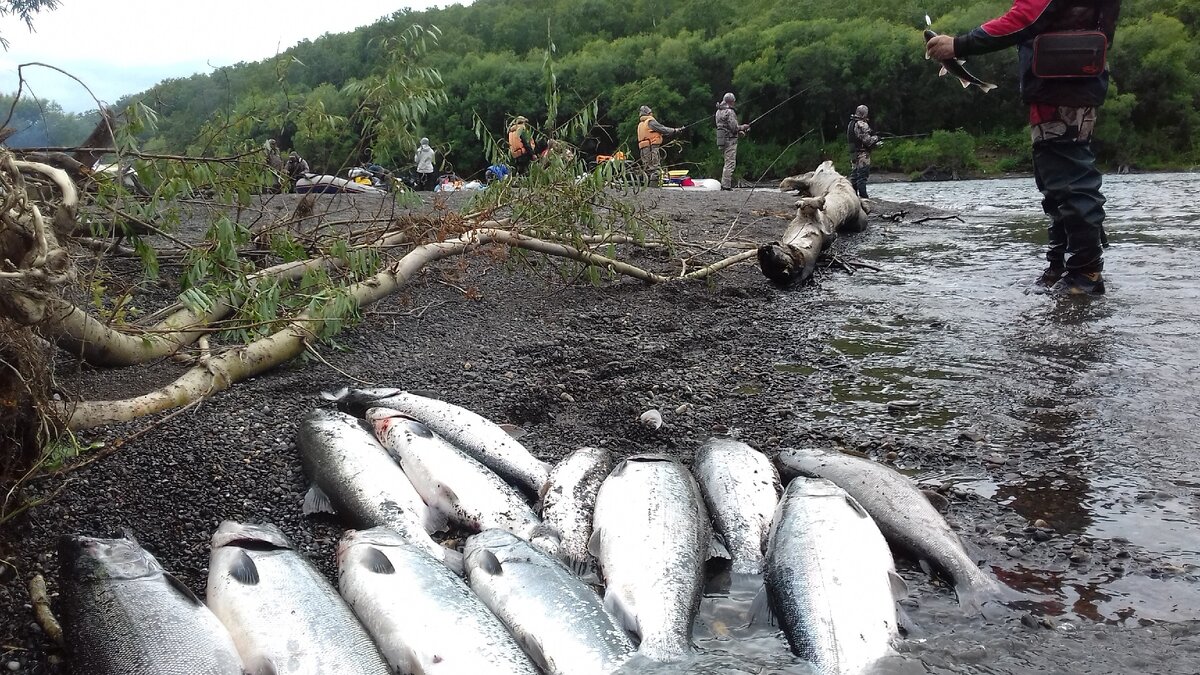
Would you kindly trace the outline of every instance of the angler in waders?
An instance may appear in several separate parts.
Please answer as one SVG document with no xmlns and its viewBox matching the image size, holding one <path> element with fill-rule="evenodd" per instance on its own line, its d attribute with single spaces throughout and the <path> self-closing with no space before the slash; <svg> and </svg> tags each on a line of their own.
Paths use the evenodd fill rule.
<svg viewBox="0 0 1200 675">
<path fill-rule="evenodd" d="M 1047 254 L 1048 267 L 1034 283 L 1033 292 L 1067 295 L 1097 295 L 1105 293 L 1103 274 L 1104 217 L 1102 183 L 1091 142 L 1096 120 L 1096 109 L 1105 101 L 1109 80 L 1106 53 L 1113 40 L 1121 0 L 1015 0 L 1009 12 L 960 36 L 935 36 L 925 44 L 929 58 L 948 60 L 1018 46 L 1021 95 L 1029 107 L 1035 181 L 1043 196 L 1042 207 L 1050 218 Z"/>
<path fill-rule="evenodd" d="M 867 105 L 859 105 L 852 116 L 847 129 L 847 134 L 852 164 L 852 170 L 848 179 L 859 197 L 864 199 L 868 198 L 866 186 L 869 178 L 871 162 L 871 151 L 883 143 L 870 127 L 868 118 L 869 112 Z"/>
<path fill-rule="evenodd" d="M 649 187 L 654 188 L 661 187 L 661 148 L 664 137 L 678 134 L 682 129 L 662 125 L 654 117 L 650 106 L 642 105 L 639 111 L 640 116 L 637 130 L 641 164 L 643 171 L 648 175 Z"/>
<path fill-rule="evenodd" d="M 513 120 L 508 129 L 508 143 L 512 166 L 515 172 L 521 174 L 527 173 L 532 161 L 538 153 L 527 117 L 519 116 Z"/>
<path fill-rule="evenodd" d="M 735 109 L 737 99 L 733 93 L 726 93 L 718 104 L 714 120 L 716 128 L 716 139 L 718 147 L 722 150 L 724 161 L 721 182 L 721 190 L 732 190 L 736 163 L 738 139 L 750 130 L 750 124 L 739 124 Z"/>
</svg>

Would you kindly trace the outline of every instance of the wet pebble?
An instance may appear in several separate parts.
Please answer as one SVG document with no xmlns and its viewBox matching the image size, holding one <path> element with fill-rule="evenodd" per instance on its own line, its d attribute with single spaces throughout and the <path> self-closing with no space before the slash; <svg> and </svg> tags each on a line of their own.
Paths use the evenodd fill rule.
<svg viewBox="0 0 1200 675">
<path fill-rule="evenodd" d="M 13 660 L 6 663 L 6 667 L 10 672 L 15 672 L 21 669 L 21 664 L 17 661 Z"/>
<path fill-rule="evenodd" d="M 1002 465 L 1006 463 L 1008 459 L 1007 456 L 1000 453 L 992 453 L 987 455 L 983 458 L 985 462 L 998 465 Z"/>
<path fill-rule="evenodd" d="M 1069 560 L 1074 564 L 1082 564 L 1089 561 L 1091 558 L 1091 554 L 1084 550 L 1076 549 L 1069 556 Z"/>
<path fill-rule="evenodd" d="M 1024 551 L 1020 547 L 1016 546 L 1011 546 L 1006 552 L 1009 557 L 1016 559 L 1023 557 Z"/>
</svg>

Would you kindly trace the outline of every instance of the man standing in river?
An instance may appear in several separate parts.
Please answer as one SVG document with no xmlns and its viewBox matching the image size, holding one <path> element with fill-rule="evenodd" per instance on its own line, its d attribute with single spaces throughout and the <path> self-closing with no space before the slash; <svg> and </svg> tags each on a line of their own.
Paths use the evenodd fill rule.
<svg viewBox="0 0 1200 675">
<path fill-rule="evenodd" d="M 880 139 L 873 133 L 869 123 L 869 111 L 867 105 L 858 105 L 847 128 L 847 134 L 852 163 L 852 169 L 849 180 L 859 197 L 864 199 L 868 198 L 866 187 L 870 172 L 871 151 L 881 143 Z"/>
<path fill-rule="evenodd" d="M 961 36 L 935 36 L 926 43 L 927 56 L 940 61 L 996 51 L 1017 45 L 1022 99 L 1029 104 L 1035 181 L 1043 196 L 1042 208 L 1051 219 L 1047 255 L 1048 267 L 1034 285 L 1034 292 L 1079 295 L 1104 294 L 1102 241 L 1105 199 L 1101 192 L 1102 180 L 1091 144 L 1097 109 L 1106 98 L 1109 76 L 1105 56 L 1114 36 L 1121 0 L 1014 0 L 1010 11 Z"/>
<path fill-rule="evenodd" d="M 736 99 L 733 93 L 725 93 L 721 102 L 718 103 L 715 115 L 716 137 L 718 147 L 722 150 L 724 161 L 721 182 L 721 190 L 733 190 L 733 176 L 736 166 L 736 160 L 738 139 L 746 133 L 751 127 L 747 124 L 739 124 L 735 110 Z"/>
</svg>

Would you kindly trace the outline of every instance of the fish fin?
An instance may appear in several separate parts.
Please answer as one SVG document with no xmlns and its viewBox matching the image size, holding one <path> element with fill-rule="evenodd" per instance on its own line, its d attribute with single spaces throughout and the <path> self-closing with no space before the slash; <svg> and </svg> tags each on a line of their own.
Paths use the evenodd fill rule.
<svg viewBox="0 0 1200 675">
<path fill-rule="evenodd" d="M 320 392 L 320 396 L 323 400 L 333 402 L 339 401 L 344 398 L 345 398 L 349 391 L 348 387 L 344 387 L 332 392 L 324 391 Z"/>
<path fill-rule="evenodd" d="M 437 532 L 447 532 L 449 528 L 449 520 L 446 515 L 437 509 L 431 507 L 427 509 L 427 515 L 424 522 L 425 531 L 431 534 Z"/>
<path fill-rule="evenodd" d="M 610 587 L 605 590 L 603 604 L 606 609 L 626 631 L 641 636 L 640 625 L 636 613 L 621 600 L 619 593 Z"/>
<path fill-rule="evenodd" d="M 425 398 L 438 399 L 438 392 L 427 389 L 410 389 L 406 393 Z M 402 391 L 397 393 L 403 393 Z"/>
<path fill-rule="evenodd" d="M 165 571 L 162 576 L 169 586 L 174 589 L 182 595 L 188 600 L 199 606 L 205 605 L 189 588 L 173 575 Z"/>
<path fill-rule="evenodd" d="M 601 534 L 600 530 L 594 530 L 588 541 L 587 550 L 594 557 L 599 558 L 602 543 L 601 540 Z"/>
<path fill-rule="evenodd" d="M 268 658 L 264 657 L 257 665 L 249 671 L 250 675 L 278 675 L 278 671 L 273 662 Z"/>
<path fill-rule="evenodd" d="M 708 555 L 709 559 L 713 558 L 732 559 L 726 543 L 724 537 L 718 533 L 714 533 L 709 542 Z"/>
<path fill-rule="evenodd" d="M 564 556 L 561 560 L 576 577 L 588 584 L 594 586 L 602 586 L 602 582 L 596 565 L 593 559 L 589 558 L 585 559 L 581 559 L 570 556 Z"/>
<path fill-rule="evenodd" d="M 242 584 L 249 585 L 258 585 L 260 578 L 256 565 L 251 557 L 243 550 L 241 550 L 236 561 L 231 566 L 229 570 L 230 576 L 235 580 Z"/>
<path fill-rule="evenodd" d="M 922 558 L 918 560 L 918 565 L 923 572 L 928 576 L 931 577 L 935 576 L 934 571 L 929 563 L 926 559 Z"/>
<path fill-rule="evenodd" d="M 935 509 L 941 513 L 945 513 L 950 504 L 949 500 L 944 496 L 932 490 L 922 490 L 921 492 Z"/>
<path fill-rule="evenodd" d="M 984 82 L 977 85 L 984 93 L 990 92 L 992 90 L 997 88 L 997 85 L 989 83 Z"/>
<path fill-rule="evenodd" d="M 506 423 L 497 425 L 503 430 L 514 440 L 518 440 L 529 434 L 525 429 L 517 425 Z"/>
<path fill-rule="evenodd" d="M 366 568 L 370 571 L 377 574 L 394 574 L 396 570 L 390 560 L 384 552 L 374 547 L 368 547 L 363 561 Z"/>
<path fill-rule="evenodd" d="M 314 484 L 306 493 L 304 499 L 302 508 L 304 515 L 310 515 L 321 513 L 336 514 L 336 510 L 333 506 L 331 501 L 326 493 Z"/>
<path fill-rule="evenodd" d="M 520 644 L 523 649 L 537 667 L 543 672 L 548 673 L 555 672 L 548 660 L 542 647 L 535 637 L 527 633 L 523 633 L 519 638 Z"/>
<path fill-rule="evenodd" d="M 462 553 L 456 550 L 444 547 L 444 551 L 442 561 L 448 568 L 460 576 L 465 575 L 465 566 L 464 557 Z"/>
<path fill-rule="evenodd" d="M 919 627 L 908 613 L 903 607 L 896 607 L 897 625 L 901 633 L 901 636 L 907 639 L 911 639 L 919 636 L 921 632 Z"/>
<path fill-rule="evenodd" d="M 847 494 L 845 498 L 849 505 L 863 518 L 870 519 L 870 515 L 858 501 L 851 496 Z"/>
<path fill-rule="evenodd" d="M 959 78 L 961 85 L 964 89 L 968 88 L 971 84 L 972 83 L 968 80 L 961 78 Z"/>
<path fill-rule="evenodd" d="M 889 583 L 894 599 L 898 600 L 908 596 L 909 590 L 905 581 L 900 575 L 893 570 L 888 570 Z"/>
<path fill-rule="evenodd" d="M 755 625 L 768 625 L 774 627 L 778 627 L 778 620 L 770 605 L 768 593 L 765 582 L 759 589 L 752 601 L 748 616 L 748 624 L 752 626 Z"/>
<path fill-rule="evenodd" d="M 482 550 L 480 553 L 480 568 L 489 575 L 496 576 L 503 574 L 503 570 L 502 565 L 498 558 L 490 550 Z"/>
<path fill-rule="evenodd" d="M 940 69 L 938 75 L 939 77 L 943 76 L 947 76 L 948 72 L 947 68 L 943 65 Z"/>
</svg>

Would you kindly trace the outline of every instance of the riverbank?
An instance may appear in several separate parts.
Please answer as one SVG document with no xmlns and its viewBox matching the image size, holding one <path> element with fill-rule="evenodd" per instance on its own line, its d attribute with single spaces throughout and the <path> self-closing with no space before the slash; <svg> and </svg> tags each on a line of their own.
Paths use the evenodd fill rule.
<svg viewBox="0 0 1200 675">
<path fill-rule="evenodd" d="M 752 264 L 730 267 L 709 283 L 657 285 L 618 278 L 592 285 L 564 276 L 550 263 L 509 271 L 489 255 L 445 262 L 421 273 L 405 291 L 365 310 L 364 322 L 336 338 L 339 347 L 254 378 L 180 415 L 140 420 L 80 436 L 82 444 L 127 442 L 115 453 L 63 477 L 36 481 L 24 497 L 46 500 L 0 531 L 5 572 L 0 587 L 0 661 L 24 673 L 64 673 L 60 653 L 33 624 L 25 584 L 33 574 L 45 574 L 53 592 L 57 587 L 56 537 L 65 533 L 104 535 L 128 529 L 195 593 L 204 594 L 209 536 L 223 518 L 274 522 L 333 579 L 333 550 L 342 529 L 335 520 L 305 518 L 299 510 L 306 485 L 293 437 L 298 419 L 323 402 L 320 392 L 358 383 L 429 390 L 529 433 L 522 441 L 541 458 L 552 462 L 580 445 L 606 446 L 619 455 L 646 452 L 670 453 L 686 462 L 709 435 L 732 434 L 773 456 L 782 448 L 815 445 L 859 451 L 910 472 L 951 499 L 947 517 L 993 574 L 1032 597 L 992 624 L 963 616 L 949 590 L 904 557 L 897 562 L 911 589 L 905 605 L 918 630 L 903 648 L 902 666 L 963 672 L 999 653 L 1009 674 L 1045 670 L 1009 658 L 1018 646 L 1042 659 L 1058 658 L 1059 672 L 1124 672 L 1101 667 L 1072 670 L 1061 654 L 1091 655 L 1097 644 L 1124 644 L 1136 638 L 1163 647 L 1142 653 L 1146 671 L 1172 672 L 1173 645 L 1196 645 L 1195 633 L 1152 628 L 1143 635 L 1111 630 L 1102 616 L 1090 621 L 1043 600 L 1037 589 L 1106 575 L 1118 563 L 1129 578 L 1165 577 L 1185 584 L 1188 573 L 1135 543 L 1096 538 L 966 488 L 951 477 L 983 475 L 999 483 L 1010 473 L 1044 473 L 1043 445 L 1000 448 L 994 433 L 967 414 L 932 431 L 922 420 L 936 411 L 903 386 L 871 388 L 877 373 L 856 363 L 860 356 L 895 353 L 908 332 L 953 341 L 956 316 L 913 311 L 910 304 L 921 288 L 906 286 L 905 276 L 926 269 L 942 223 L 911 223 L 934 212 L 921 204 L 879 201 L 868 232 L 837 242 L 837 252 L 887 266 L 885 271 L 822 269 L 811 286 L 787 291 L 771 287 Z M 638 196 L 647 210 L 664 218 L 679 239 L 770 241 L 790 219 L 794 197 L 769 190 L 692 193 L 664 190 Z M 61 363 L 58 379 L 66 393 L 113 397 L 134 395 L 168 381 L 180 368 L 166 361 L 139 372 L 84 369 Z M 870 304 L 851 295 L 867 278 L 889 286 L 882 311 L 899 323 L 894 335 L 877 329 Z M 630 260 L 649 266 L 670 266 L 672 258 L 656 251 L 627 251 Z M 891 253 L 917 234 L 932 241 L 897 263 Z M 654 432 L 636 421 L 649 407 L 662 411 L 665 425 Z M 936 358 L 914 356 L 908 364 L 916 373 L 939 368 Z M 960 380 L 967 389 L 993 387 L 983 376 Z M 468 195 L 448 195 L 451 207 L 461 205 Z M 857 387 L 871 390 L 870 396 L 846 396 Z M 878 216 L 908 212 L 900 223 Z M 280 212 L 295 205 L 281 199 Z"/>
</svg>

